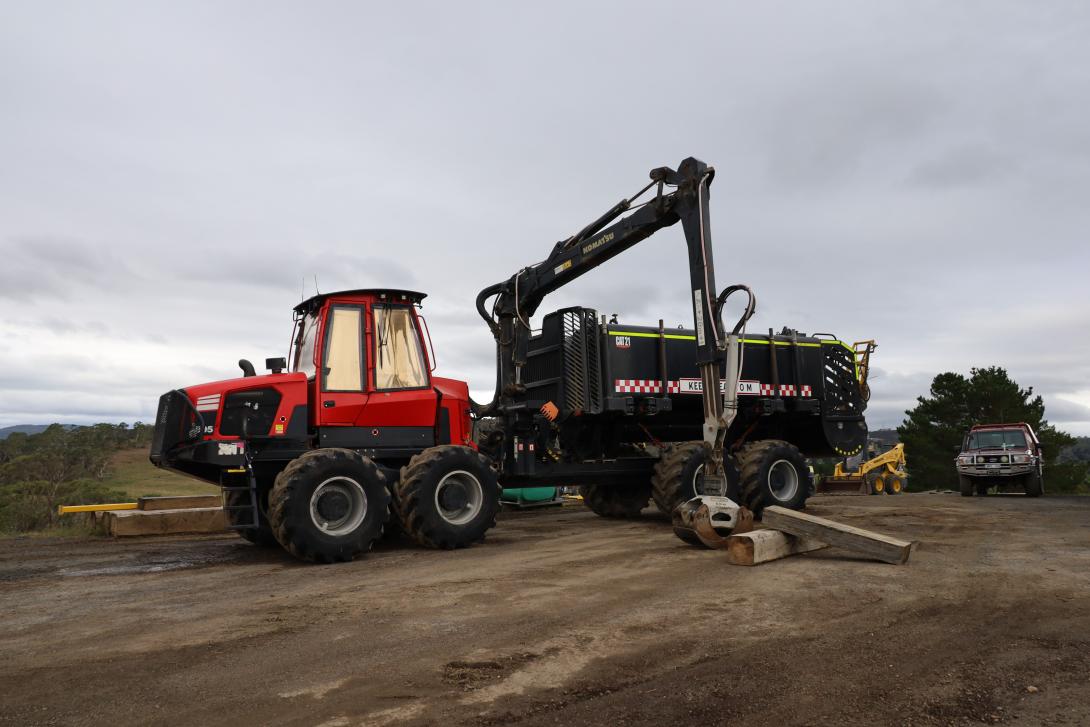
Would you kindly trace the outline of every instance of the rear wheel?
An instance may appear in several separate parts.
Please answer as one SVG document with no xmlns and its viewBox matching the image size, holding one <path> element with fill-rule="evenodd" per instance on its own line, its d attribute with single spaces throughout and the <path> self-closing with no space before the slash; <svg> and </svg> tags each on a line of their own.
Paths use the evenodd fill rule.
<svg viewBox="0 0 1090 727">
<path fill-rule="evenodd" d="M 601 517 L 614 518 L 633 518 L 638 517 L 651 498 L 651 483 L 634 484 L 597 484 L 581 485 L 580 490 L 585 505 Z"/>
<path fill-rule="evenodd" d="M 959 475 L 959 487 L 961 496 L 966 497 L 972 497 L 974 490 L 974 485 L 971 479 L 963 475 Z"/>
<path fill-rule="evenodd" d="M 427 449 L 416 455 L 402 468 L 397 488 L 396 507 L 403 529 L 415 540 L 426 547 L 444 549 L 461 548 L 484 540 L 487 530 L 495 526 L 501 491 L 495 474 L 486 458 L 471 447 L 453 445 L 443 445 Z"/>
<path fill-rule="evenodd" d="M 902 475 L 894 474 L 887 479 L 887 493 L 891 495 L 901 495 L 905 488 L 905 481 Z"/>
<path fill-rule="evenodd" d="M 651 497 L 659 511 L 670 516 L 678 505 L 704 493 L 703 488 L 703 472 L 705 460 L 703 442 L 686 442 L 668 446 L 655 466 L 651 482 Z M 728 484 L 727 497 L 738 498 L 738 470 L 731 457 L 724 457 L 724 463 Z"/>
<path fill-rule="evenodd" d="M 293 460 L 277 477 L 269 497 L 269 520 L 277 541 L 287 550 L 300 559 L 325 563 L 351 560 L 369 550 L 382 533 L 384 524 L 389 515 L 389 498 L 384 476 L 372 460 L 347 449 L 331 448 L 310 451 Z"/>
<path fill-rule="evenodd" d="M 739 455 L 742 503 L 758 518 L 765 507 L 772 505 L 799 510 L 803 508 L 811 488 L 811 477 L 807 463 L 798 448 L 787 442 L 779 440 L 763 440 L 746 445 Z"/>
</svg>

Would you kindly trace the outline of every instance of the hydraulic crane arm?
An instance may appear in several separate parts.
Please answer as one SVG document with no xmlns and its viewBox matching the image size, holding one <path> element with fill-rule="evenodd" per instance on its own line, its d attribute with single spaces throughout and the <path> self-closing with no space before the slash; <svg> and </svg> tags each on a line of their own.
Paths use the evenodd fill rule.
<svg viewBox="0 0 1090 727">
<path fill-rule="evenodd" d="M 677 171 L 663 167 L 651 171 L 651 182 L 630 199 L 623 199 L 602 216 L 566 240 L 558 242 L 545 260 L 521 270 L 506 281 L 484 288 L 477 297 L 477 309 L 497 339 L 499 363 L 496 395 L 490 404 L 481 408 L 480 414 L 494 414 L 502 406 L 505 392 L 519 383 L 519 370 L 526 362 L 527 345 L 530 334 L 529 320 L 546 296 L 664 228 L 682 222 L 688 248 L 691 284 L 698 343 L 698 364 L 718 361 L 720 336 L 709 220 L 708 215 L 708 187 L 714 175 L 714 169 L 692 157 L 683 160 Z M 652 187 L 657 187 L 654 198 L 640 205 L 634 202 Z M 486 308 L 487 301 L 495 298 L 491 311 Z M 632 209 L 633 213 L 616 222 L 617 218 Z"/>
<path fill-rule="evenodd" d="M 478 416 L 503 415 L 519 405 L 516 398 L 522 392 L 521 371 L 526 364 L 530 334 L 530 319 L 546 296 L 664 228 L 682 222 L 687 246 L 690 274 L 690 287 L 697 343 L 697 364 L 701 374 L 704 404 L 704 435 L 707 459 L 704 474 L 706 491 L 724 496 L 726 489 L 721 447 L 734 412 L 737 393 L 737 333 L 753 311 L 752 294 L 746 312 L 732 332 L 724 331 L 720 313 L 727 296 L 745 286 L 732 286 L 717 295 L 708 208 L 709 188 L 715 169 L 692 157 L 683 160 L 676 171 L 662 166 L 651 171 L 651 182 L 630 199 L 623 199 L 595 221 L 567 239 L 557 243 L 545 260 L 521 270 L 507 280 L 481 290 L 475 302 L 479 313 L 488 324 L 497 342 L 497 378 L 495 395 L 488 405 L 474 407 Z M 728 382 L 720 396 L 720 364 L 726 352 Z M 638 205 L 635 201 L 654 187 L 654 198 Z M 490 311 L 486 305 L 490 299 L 494 300 Z"/>
</svg>

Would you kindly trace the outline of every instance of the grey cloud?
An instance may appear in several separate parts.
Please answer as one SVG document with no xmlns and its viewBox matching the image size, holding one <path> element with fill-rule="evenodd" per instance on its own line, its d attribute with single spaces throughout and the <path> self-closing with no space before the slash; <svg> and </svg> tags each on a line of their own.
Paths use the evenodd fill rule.
<svg viewBox="0 0 1090 727">
<path fill-rule="evenodd" d="M 1077 332 L 1090 329 L 1090 286 L 1086 286 L 1090 130 L 1090 11 L 1081 4 L 846 2 L 791 9 L 744 2 L 707 3 L 667 17 L 656 4 L 637 2 L 624 14 L 588 4 L 383 6 L 262 4 L 101 5 L 90 15 L 76 2 L 8 4 L 0 9 L 0 94 L 15 112 L 0 117 L 0 299 L 14 303 L 0 319 L 0 422 L 74 405 L 89 419 L 146 411 L 165 388 L 236 375 L 235 360 L 281 354 L 287 345 L 291 307 L 316 273 L 321 291 L 382 285 L 421 288 L 442 374 L 465 378 L 483 396 L 492 384 L 492 340 L 472 308 L 476 291 L 543 257 L 551 246 L 639 187 L 651 168 L 694 154 L 717 166 L 711 214 L 718 283 L 747 282 L 759 295 L 754 330 L 785 325 L 857 339 L 878 337 L 871 426 L 895 424 L 938 372 L 999 363 L 1045 396 L 1051 418 L 1090 434 L 1085 416 L 1060 401 L 1090 403 L 1090 347 Z M 583 304 L 634 323 L 690 324 L 688 273 L 680 230 L 671 228 L 547 299 L 540 312 Z M 79 398 L 114 381 L 125 387 L 116 400 Z M 32 389 L 44 408 L 15 406 Z"/>
<path fill-rule="evenodd" d="M 1014 162 L 1006 155 L 990 149 L 971 146 L 966 146 L 955 149 L 927 162 L 922 163 L 909 173 L 909 182 L 916 185 L 941 188 L 972 185 L 989 182 L 1012 174 L 1015 170 Z"/>
</svg>

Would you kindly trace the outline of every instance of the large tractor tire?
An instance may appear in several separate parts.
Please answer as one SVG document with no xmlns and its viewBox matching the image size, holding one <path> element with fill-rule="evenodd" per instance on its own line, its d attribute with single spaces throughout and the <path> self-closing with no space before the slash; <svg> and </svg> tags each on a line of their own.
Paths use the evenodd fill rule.
<svg viewBox="0 0 1090 727">
<path fill-rule="evenodd" d="M 662 456 L 655 466 L 651 482 L 651 497 L 659 511 L 670 516 L 678 505 L 704 493 L 702 484 L 705 456 L 702 442 L 686 442 L 667 446 Z M 735 499 L 739 496 L 738 489 L 739 472 L 732 458 L 725 457 L 724 462 L 728 483 L 727 496 Z"/>
<path fill-rule="evenodd" d="M 900 474 L 890 474 L 886 481 L 886 490 L 888 495 L 899 495 L 903 493 L 905 489 L 905 477 Z"/>
<path fill-rule="evenodd" d="M 765 507 L 772 505 L 798 510 L 802 510 L 811 489 L 811 477 L 808 464 L 798 448 L 787 442 L 779 440 L 763 440 L 747 444 L 739 454 L 741 494 L 742 503 L 759 519 Z"/>
<path fill-rule="evenodd" d="M 880 471 L 873 474 L 871 481 L 870 494 L 875 495 L 884 495 L 889 493 L 889 486 L 888 482 L 889 476 L 884 471 Z"/>
<path fill-rule="evenodd" d="M 632 484 L 590 484 L 581 486 L 580 491 L 584 504 L 599 516 L 609 518 L 633 518 L 638 517 L 651 498 L 651 482 Z"/>
<path fill-rule="evenodd" d="M 1024 490 L 1027 497 L 1040 497 L 1043 493 L 1043 479 L 1040 472 L 1036 470 L 1025 476 L 1024 481 Z"/>
<path fill-rule="evenodd" d="M 974 484 L 972 479 L 963 475 L 959 475 L 959 489 L 961 497 L 971 497 L 974 492 Z"/>
<path fill-rule="evenodd" d="M 264 494 L 264 502 L 259 500 L 258 507 L 258 528 L 244 528 L 236 530 L 240 537 L 257 546 L 267 548 L 280 547 L 267 516 L 267 499 L 268 495 L 267 490 Z M 247 508 L 251 506 L 249 491 L 230 491 L 224 493 L 224 504 L 230 507 L 243 506 Z M 224 509 L 225 515 L 231 525 L 250 524 L 252 518 L 248 510 Z"/>
<path fill-rule="evenodd" d="M 395 506 L 403 528 L 413 539 L 425 547 L 443 549 L 461 548 L 484 540 L 487 530 L 495 526 L 500 504 L 501 489 L 488 460 L 474 449 L 456 445 L 443 445 L 427 449 L 413 457 L 401 471 L 396 490 Z"/>
<path fill-rule="evenodd" d="M 384 475 L 373 461 L 348 449 L 330 448 L 309 451 L 292 461 L 277 477 L 269 497 L 269 520 L 277 541 L 289 552 L 300 559 L 325 563 L 348 561 L 370 550 L 374 542 L 380 538 L 389 515 L 390 498 Z"/>
</svg>

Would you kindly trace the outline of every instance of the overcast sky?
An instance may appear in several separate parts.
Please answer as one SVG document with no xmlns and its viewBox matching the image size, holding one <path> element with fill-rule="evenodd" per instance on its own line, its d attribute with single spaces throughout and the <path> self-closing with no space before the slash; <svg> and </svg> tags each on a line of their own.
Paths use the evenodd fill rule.
<svg viewBox="0 0 1090 727">
<path fill-rule="evenodd" d="M 1090 6 L 1084 2 L 959 2 L 452 3 L 218 2 L 5 2 L 0 10 L 0 424 L 152 420 L 158 396 L 169 388 L 236 376 L 240 356 L 257 362 L 287 352 L 291 308 L 305 290 L 387 286 L 423 290 L 441 374 L 466 379 L 482 398 L 493 384 L 492 339 L 472 308 L 476 291 L 545 256 L 552 246 L 643 185 L 649 170 L 694 155 L 717 167 L 711 210 L 718 282 L 751 284 L 760 304 L 752 326 L 832 332 L 848 341 L 876 337 L 870 426 L 895 426 L 937 372 L 997 364 L 1045 397 L 1048 419 L 1074 433 L 1090 435 Z M 691 324 L 681 226 L 657 235 L 545 301 L 540 312 L 578 303 L 633 323 Z"/>
</svg>

